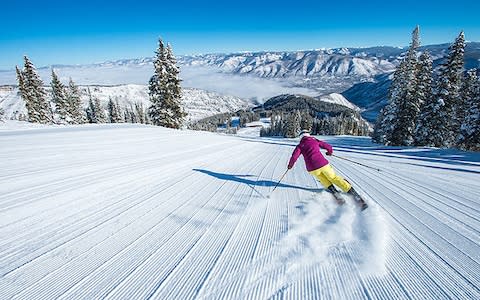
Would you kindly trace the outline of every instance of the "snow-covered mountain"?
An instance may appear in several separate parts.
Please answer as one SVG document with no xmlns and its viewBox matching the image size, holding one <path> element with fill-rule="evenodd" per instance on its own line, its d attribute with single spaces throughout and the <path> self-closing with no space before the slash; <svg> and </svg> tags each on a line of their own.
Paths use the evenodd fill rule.
<svg viewBox="0 0 480 300">
<path fill-rule="evenodd" d="M 316 98 L 318 99 L 325 102 L 337 104 L 347 107 L 354 110 L 360 110 L 360 108 L 359 107 L 348 100 L 341 94 L 336 93 L 333 93 L 322 96 Z"/>
<path fill-rule="evenodd" d="M 406 49 L 397 47 L 372 47 L 370 48 L 346 48 L 283 52 L 251 52 L 228 54 L 210 54 L 177 56 L 184 87 L 202 89 L 262 103 L 272 97 L 282 94 L 302 94 L 314 97 L 338 92 L 364 110 L 363 116 L 373 121 L 385 102 L 389 81 L 385 79 L 392 73 Z M 146 84 L 153 72 L 153 57 L 112 61 L 87 65 L 57 65 L 37 69 L 47 84 L 50 77 L 50 68 L 54 66 L 62 81 L 67 81 L 70 76 L 77 84 L 90 85 Z M 480 68 L 480 42 L 468 42 L 465 51 L 465 69 Z M 436 65 L 441 64 L 447 52 L 449 44 L 422 46 L 419 51 L 429 50 Z M 14 70 L 0 71 L 0 84 L 16 84 L 15 74 Z"/>
<path fill-rule="evenodd" d="M 232 96 L 223 95 L 198 89 L 186 88 L 182 90 L 182 99 L 185 110 L 188 114 L 187 119 L 188 122 L 198 120 L 215 114 L 236 111 L 241 109 L 245 109 L 254 105 L 246 100 Z M 80 86 L 81 98 L 85 108 L 88 104 L 89 98 L 88 89 L 92 96 L 98 98 L 106 110 L 109 99 L 117 100 L 122 108 L 134 106 L 135 103 L 142 103 L 145 109 L 150 105 L 148 94 L 148 87 L 144 85 L 140 85 L 128 84 L 130 85 L 106 86 Z M 18 119 L 19 115 L 26 113 L 25 105 L 18 93 L 18 89 L 13 86 L 0 86 L 0 108 L 3 108 L 5 112 L 5 119 Z"/>
<path fill-rule="evenodd" d="M 301 76 L 305 77 L 322 76 L 346 76 L 369 77 L 379 74 L 392 71 L 395 67 L 394 63 L 382 58 L 358 55 L 351 55 L 347 48 L 338 50 L 325 50 L 309 51 L 287 52 L 271 52 L 249 53 L 231 54 L 227 55 L 221 54 L 212 54 L 180 57 L 179 61 L 182 65 L 197 66 L 215 66 L 220 68 L 225 71 L 240 74 L 253 74 L 260 77 L 267 77 L 282 78 L 292 76 Z"/>
</svg>

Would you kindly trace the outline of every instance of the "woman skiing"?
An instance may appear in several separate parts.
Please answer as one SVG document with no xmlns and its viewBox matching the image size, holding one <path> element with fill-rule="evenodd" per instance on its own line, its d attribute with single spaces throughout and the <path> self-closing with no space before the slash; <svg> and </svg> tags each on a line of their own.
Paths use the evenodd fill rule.
<svg viewBox="0 0 480 300">
<path fill-rule="evenodd" d="M 333 149 L 331 145 L 325 142 L 310 136 L 309 130 L 302 130 L 300 134 L 301 139 L 299 143 L 295 148 L 288 164 L 288 169 L 292 168 L 299 157 L 301 153 L 304 158 L 307 171 L 319 180 L 322 185 L 330 192 L 332 193 L 339 204 L 343 204 L 344 200 L 339 196 L 339 192 L 334 185 L 338 186 L 342 191 L 352 195 L 357 203 L 359 204 L 362 210 L 366 209 L 368 206 L 366 203 L 354 189 L 348 181 L 336 174 L 330 164 L 322 154 L 320 148 L 327 149 L 326 155 L 331 156 L 333 153 Z"/>
</svg>

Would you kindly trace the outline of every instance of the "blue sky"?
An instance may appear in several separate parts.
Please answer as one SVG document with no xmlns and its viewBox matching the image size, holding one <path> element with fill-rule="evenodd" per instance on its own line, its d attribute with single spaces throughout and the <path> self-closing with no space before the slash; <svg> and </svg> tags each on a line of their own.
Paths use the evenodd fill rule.
<svg viewBox="0 0 480 300">
<path fill-rule="evenodd" d="M 272 50 L 290 50 L 345 47 L 363 47 L 379 45 L 406 46 L 410 41 L 410 33 L 416 25 L 420 25 L 422 44 L 451 43 L 461 30 L 465 31 L 467 40 L 480 42 L 480 1 L 418 1 L 355 1 L 351 0 L 335 1 L 250 1 L 207 0 L 201 1 L 113 1 L 109 0 L 59 1 L 26 1 L 6 0 L 2 5 L 2 15 L 0 19 L 0 69 L 11 69 L 22 63 L 22 55 L 28 55 L 37 67 L 53 64 L 79 64 L 138 57 L 152 56 L 159 37 L 172 44 L 175 54 L 191 54 L 221 52 Z"/>
</svg>

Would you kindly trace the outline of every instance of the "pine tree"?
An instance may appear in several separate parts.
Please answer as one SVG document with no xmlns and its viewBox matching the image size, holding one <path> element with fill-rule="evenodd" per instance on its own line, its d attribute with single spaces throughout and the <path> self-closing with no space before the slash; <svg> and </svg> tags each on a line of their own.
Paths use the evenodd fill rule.
<svg viewBox="0 0 480 300">
<path fill-rule="evenodd" d="M 85 117 L 83 114 L 82 104 L 80 94 L 80 92 L 78 87 L 73 81 L 71 77 L 69 81 L 68 94 L 68 109 L 72 124 L 81 124 L 85 123 Z"/>
<path fill-rule="evenodd" d="M 96 116 L 95 112 L 94 103 L 91 97 L 89 97 L 89 100 L 87 108 L 85 109 L 87 117 L 88 122 L 91 123 L 97 123 Z"/>
<path fill-rule="evenodd" d="M 30 122 L 46 124 L 52 123 L 53 119 L 51 107 L 46 99 L 47 94 L 44 88 L 43 83 L 38 74 L 33 63 L 29 60 L 27 56 L 24 56 L 24 70 L 20 72 L 17 66 L 17 78 L 19 82 L 19 85 L 22 98 L 25 101 L 28 113 L 28 121 Z"/>
<path fill-rule="evenodd" d="M 466 75 L 463 81 L 460 93 L 461 98 L 461 102 L 459 104 L 457 108 L 457 117 L 461 127 L 465 123 L 468 112 L 472 104 L 472 99 L 474 99 L 476 95 L 478 86 L 478 82 L 477 69 L 471 69 L 466 72 Z M 457 137 L 460 138 L 460 136 Z"/>
<path fill-rule="evenodd" d="M 412 42 L 405 58 L 405 63 L 402 69 L 401 68 L 402 73 L 400 76 L 401 80 L 399 84 L 399 92 L 396 99 L 393 100 L 396 102 L 396 115 L 394 119 L 393 131 L 391 135 L 390 142 L 393 145 L 409 145 L 413 143 L 415 125 L 421 104 L 420 99 L 416 93 L 418 83 L 417 79 L 418 65 L 418 48 L 420 44 L 419 39 L 419 27 L 417 26 L 412 34 Z"/>
<path fill-rule="evenodd" d="M 432 128 L 427 124 L 431 121 L 429 115 L 434 105 L 434 100 L 432 92 L 433 73 L 432 60 L 428 51 L 426 51 L 419 57 L 418 83 L 416 91 L 416 96 L 421 104 L 420 111 L 417 121 L 414 138 L 414 144 L 418 146 L 423 146 L 431 144 L 429 137 L 430 133 L 428 129 Z"/>
<path fill-rule="evenodd" d="M 129 120 L 125 122 L 134 123 L 139 123 L 139 119 L 136 112 L 137 111 L 133 108 L 132 104 L 130 104 L 130 108 L 126 108 L 125 111 L 126 115 L 127 113 L 126 119 L 128 119 Z"/>
<path fill-rule="evenodd" d="M 478 77 L 475 70 L 470 70 L 467 74 L 463 90 L 463 94 L 465 98 L 465 106 L 466 112 L 461 127 L 458 142 L 458 146 L 462 149 L 473 151 L 480 151 L 480 82 L 478 81 Z"/>
<path fill-rule="evenodd" d="M 52 79 L 51 83 L 52 93 L 52 100 L 55 105 L 55 110 L 57 122 L 61 124 L 68 124 L 71 120 L 69 110 L 69 105 L 66 93 L 65 87 L 60 81 L 54 70 L 52 68 L 51 73 Z"/>
<path fill-rule="evenodd" d="M 144 124 L 146 123 L 145 116 L 145 112 L 143 106 L 144 105 L 140 102 L 136 102 L 135 105 L 135 110 L 138 120 L 139 123 Z"/>
<path fill-rule="evenodd" d="M 461 120 L 458 119 L 459 109 L 461 105 L 461 95 L 460 91 L 462 83 L 463 71 L 463 62 L 465 43 L 464 35 L 462 31 L 453 44 L 449 48 L 449 54 L 447 58 L 447 62 L 441 67 L 438 83 L 435 89 L 435 96 L 438 102 L 438 117 L 437 124 L 444 123 L 433 133 L 439 136 L 434 138 L 438 143 L 434 146 L 441 147 L 449 147 L 454 146 L 460 129 Z"/>
<path fill-rule="evenodd" d="M 166 50 L 167 67 L 168 83 L 167 87 L 168 93 L 171 96 L 173 104 L 171 110 L 173 113 L 176 120 L 175 127 L 173 128 L 180 128 L 185 121 L 187 115 L 182 106 L 182 95 L 179 75 L 180 71 L 177 65 L 176 59 L 173 53 L 173 50 L 170 44 L 168 44 Z"/>
<path fill-rule="evenodd" d="M 98 123 L 97 118 L 94 101 L 91 93 L 90 88 L 87 88 L 87 92 L 89 99 L 88 106 L 86 109 L 87 118 L 89 123 Z"/>
<path fill-rule="evenodd" d="M 386 145 L 390 144 L 394 128 L 397 108 L 396 105 L 396 101 L 389 97 L 390 99 L 386 106 L 381 110 L 374 127 L 373 132 L 372 138 L 374 142 Z M 392 94 L 392 88 L 389 93 Z M 394 82 L 391 83 L 394 84 Z"/>
<path fill-rule="evenodd" d="M 110 97 L 108 104 L 108 110 L 110 123 L 119 123 L 123 122 L 122 116 L 123 117 L 119 107 L 118 102 L 114 102 Z"/>
<path fill-rule="evenodd" d="M 404 88 L 405 76 L 407 68 L 407 60 L 403 59 L 395 70 L 388 93 L 388 104 L 381 110 L 374 127 L 374 131 L 372 135 L 373 142 L 389 145 L 392 139 L 396 125 L 396 120 L 398 112 L 398 106 L 402 99 L 404 99 Z"/>
<path fill-rule="evenodd" d="M 107 118 L 104 110 L 101 104 L 99 99 L 96 97 L 94 97 L 93 103 L 94 101 L 94 106 L 96 118 L 97 123 L 105 123 L 107 122 Z"/>
<path fill-rule="evenodd" d="M 309 111 L 305 111 L 301 113 L 301 117 L 300 126 L 301 129 L 311 130 L 313 123 L 313 119 L 309 113 L 307 112 Z"/>
<path fill-rule="evenodd" d="M 24 100 L 27 111 L 27 113 L 33 111 L 34 108 L 33 101 L 29 96 L 27 88 L 25 83 L 25 79 L 23 73 L 19 68 L 20 67 L 16 66 L 16 75 L 18 83 L 19 93 L 22 99 Z M 28 118 L 25 119 L 28 121 Z"/>
<path fill-rule="evenodd" d="M 87 109 L 87 113 L 88 117 L 90 123 L 106 123 L 107 121 L 104 110 L 101 105 L 100 101 L 97 97 L 93 96 L 89 88 L 88 87 L 87 91 L 89 98 L 89 104 Z"/>
<path fill-rule="evenodd" d="M 301 119 L 301 115 L 299 111 L 297 110 L 288 115 L 287 120 L 284 127 L 284 136 L 288 138 L 293 138 L 297 136 L 301 129 L 300 126 Z"/>
<path fill-rule="evenodd" d="M 163 41 L 159 38 L 159 46 L 156 52 L 156 57 L 154 61 L 154 74 L 151 78 L 149 84 L 149 94 L 152 104 L 149 109 L 149 115 L 154 125 L 162 126 L 172 128 L 180 128 L 184 121 L 186 115 L 181 108 L 181 98 L 180 79 L 177 77 L 179 72 L 170 46 L 165 48 Z"/>
</svg>

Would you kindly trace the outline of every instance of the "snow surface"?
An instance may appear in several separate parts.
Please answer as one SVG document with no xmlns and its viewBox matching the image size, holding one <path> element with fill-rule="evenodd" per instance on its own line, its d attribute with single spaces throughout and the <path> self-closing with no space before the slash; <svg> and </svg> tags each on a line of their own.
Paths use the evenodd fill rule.
<svg viewBox="0 0 480 300">
<path fill-rule="evenodd" d="M 327 102 L 342 105 L 351 109 L 356 110 L 360 110 L 360 108 L 349 101 L 342 95 L 337 93 L 333 93 L 326 95 L 317 98 L 325 102 Z"/>
<path fill-rule="evenodd" d="M 296 140 L 223 135 L 200 132 L 171 130 L 158 127 L 124 124 L 115 124 L 26 128 L 8 122 L 0 124 L 10 128 L 0 132 L 0 299 L 145 299 L 278 299 L 480 299 L 480 203 L 479 196 L 480 154 L 427 148 L 396 148 L 373 145 L 368 138 L 341 136 L 324 138 L 334 146 L 334 154 L 379 168 L 380 173 L 335 157 L 329 158 L 335 169 L 347 178 L 371 206 L 361 213 L 348 196 L 346 206 L 338 207 L 331 196 L 306 172 L 301 158 L 272 194 L 273 188 L 283 173 Z"/>
</svg>

